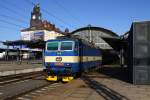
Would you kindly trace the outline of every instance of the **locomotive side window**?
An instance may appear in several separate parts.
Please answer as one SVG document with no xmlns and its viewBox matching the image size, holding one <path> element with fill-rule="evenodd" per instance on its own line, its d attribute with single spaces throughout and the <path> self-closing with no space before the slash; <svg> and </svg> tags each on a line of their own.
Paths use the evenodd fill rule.
<svg viewBox="0 0 150 100">
<path fill-rule="evenodd" d="M 59 50 L 72 50 L 73 44 L 73 42 L 61 42 L 61 49 Z"/>
<path fill-rule="evenodd" d="M 58 50 L 58 42 L 50 42 L 48 43 L 47 44 L 47 50 Z"/>
</svg>

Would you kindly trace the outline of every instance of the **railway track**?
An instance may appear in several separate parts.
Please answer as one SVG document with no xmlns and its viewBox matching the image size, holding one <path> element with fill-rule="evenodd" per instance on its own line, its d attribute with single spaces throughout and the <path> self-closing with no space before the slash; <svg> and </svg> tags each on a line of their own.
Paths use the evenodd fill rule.
<svg viewBox="0 0 150 100">
<path fill-rule="evenodd" d="M 1 79 L 0 80 L 1 80 L 0 85 L 0 100 L 12 100 L 12 99 L 16 100 L 17 97 L 19 100 L 19 97 L 21 97 L 33 91 L 36 91 L 43 88 L 48 86 L 49 87 L 54 84 L 57 84 L 53 82 L 49 82 L 45 80 L 45 75 L 43 73 L 39 72 L 36 73 L 31 73 L 27 75 L 24 74 L 23 76 L 21 75 L 14 76 L 4 77 Z"/>
<path fill-rule="evenodd" d="M 0 86 L 6 85 L 14 82 L 22 81 L 28 79 L 30 79 L 43 75 L 43 72 L 41 71 L 36 72 L 26 73 L 14 75 L 4 76 L 0 77 Z"/>
<path fill-rule="evenodd" d="M 39 96 L 40 95 L 44 95 L 48 93 L 48 91 L 50 91 L 55 88 L 63 84 L 64 83 L 49 82 L 45 80 L 45 74 L 44 74 L 41 72 L 37 72 L 35 73 L 31 73 L 19 75 L 13 76 L 4 77 L 1 79 L 0 80 L 1 80 L 0 85 L 0 100 L 31 100 L 35 97 Z"/>
<path fill-rule="evenodd" d="M 25 93 L 17 96 L 11 99 L 14 100 L 31 100 L 35 98 L 36 97 L 48 94 L 49 92 L 50 91 L 56 88 L 57 87 L 62 85 L 62 83 L 58 82 L 60 83 L 53 83 L 55 82 L 51 83 L 48 85 L 43 86 L 37 89 L 35 89 L 31 91 Z"/>
</svg>

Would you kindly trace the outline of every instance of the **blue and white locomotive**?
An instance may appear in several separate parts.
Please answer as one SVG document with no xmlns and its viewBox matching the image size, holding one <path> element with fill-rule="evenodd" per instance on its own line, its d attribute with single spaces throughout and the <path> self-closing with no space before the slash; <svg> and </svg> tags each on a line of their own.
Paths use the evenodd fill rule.
<svg viewBox="0 0 150 100">
<path fill-rule="evenodd" d="M 86 43 L 83 41 L 79 39 L 67 38 L 63 38 L 61 39 L 49 40 L 46 42 L 46 46 L 44 54 L 44 63 L 48 77 L 47 76 L 47 80 L 52 81 L 57 81 L 58 79 L 62 79 L 62 81 L 67 82 L 73 79 L 76 75 L 80 75 L 83 72 L 88 70 L 92 68 L 101 66 L 102 58 L 101 50 L 97 48 L 96 48 L 88 43 Z"/>
</svg>

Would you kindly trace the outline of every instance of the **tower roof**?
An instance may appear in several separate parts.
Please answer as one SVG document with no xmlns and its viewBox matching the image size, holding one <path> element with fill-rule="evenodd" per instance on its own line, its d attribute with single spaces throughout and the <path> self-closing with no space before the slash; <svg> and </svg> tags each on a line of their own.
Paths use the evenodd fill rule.
<svg viewBox="0 0 150 100">
<path fill-rule="evenodd" d="M 49 22 L 45 20 L 42 20 L 41 17 L 42 15 L 40 11 L 40 6 L 41 5 L 37 4 L 33 7 L 33 10 L 31 14 L 30 25 L 30 27 L 25 29 L 22 29 L 21 32 L 29 31 L 42 30 L 57 31 L 55 32 L 64 33 L 58 28 L 56 28 L 54 24 L 52 24 Z"/>
<path fill-rule="evenodd" d="M 40 8 L 39 4 L 36 4 L 33 9 L 33 12 L 40 13 Z"/>
</svg>

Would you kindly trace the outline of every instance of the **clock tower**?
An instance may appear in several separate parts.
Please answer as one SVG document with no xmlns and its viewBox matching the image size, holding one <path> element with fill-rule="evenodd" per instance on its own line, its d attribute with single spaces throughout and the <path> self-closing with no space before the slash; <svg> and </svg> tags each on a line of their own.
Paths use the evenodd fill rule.
<svg viewBox="0 0 150 100">
<path fill-rule="evenodd" d="M 38 3 L 37 5 L 35 5 L 31 14 L 30 24 L 30 28 L 37 28 L 42 27 L 42 21 L 41 17 L 42 17 L 40 10 L 40 7 Z"/>
</svg>

